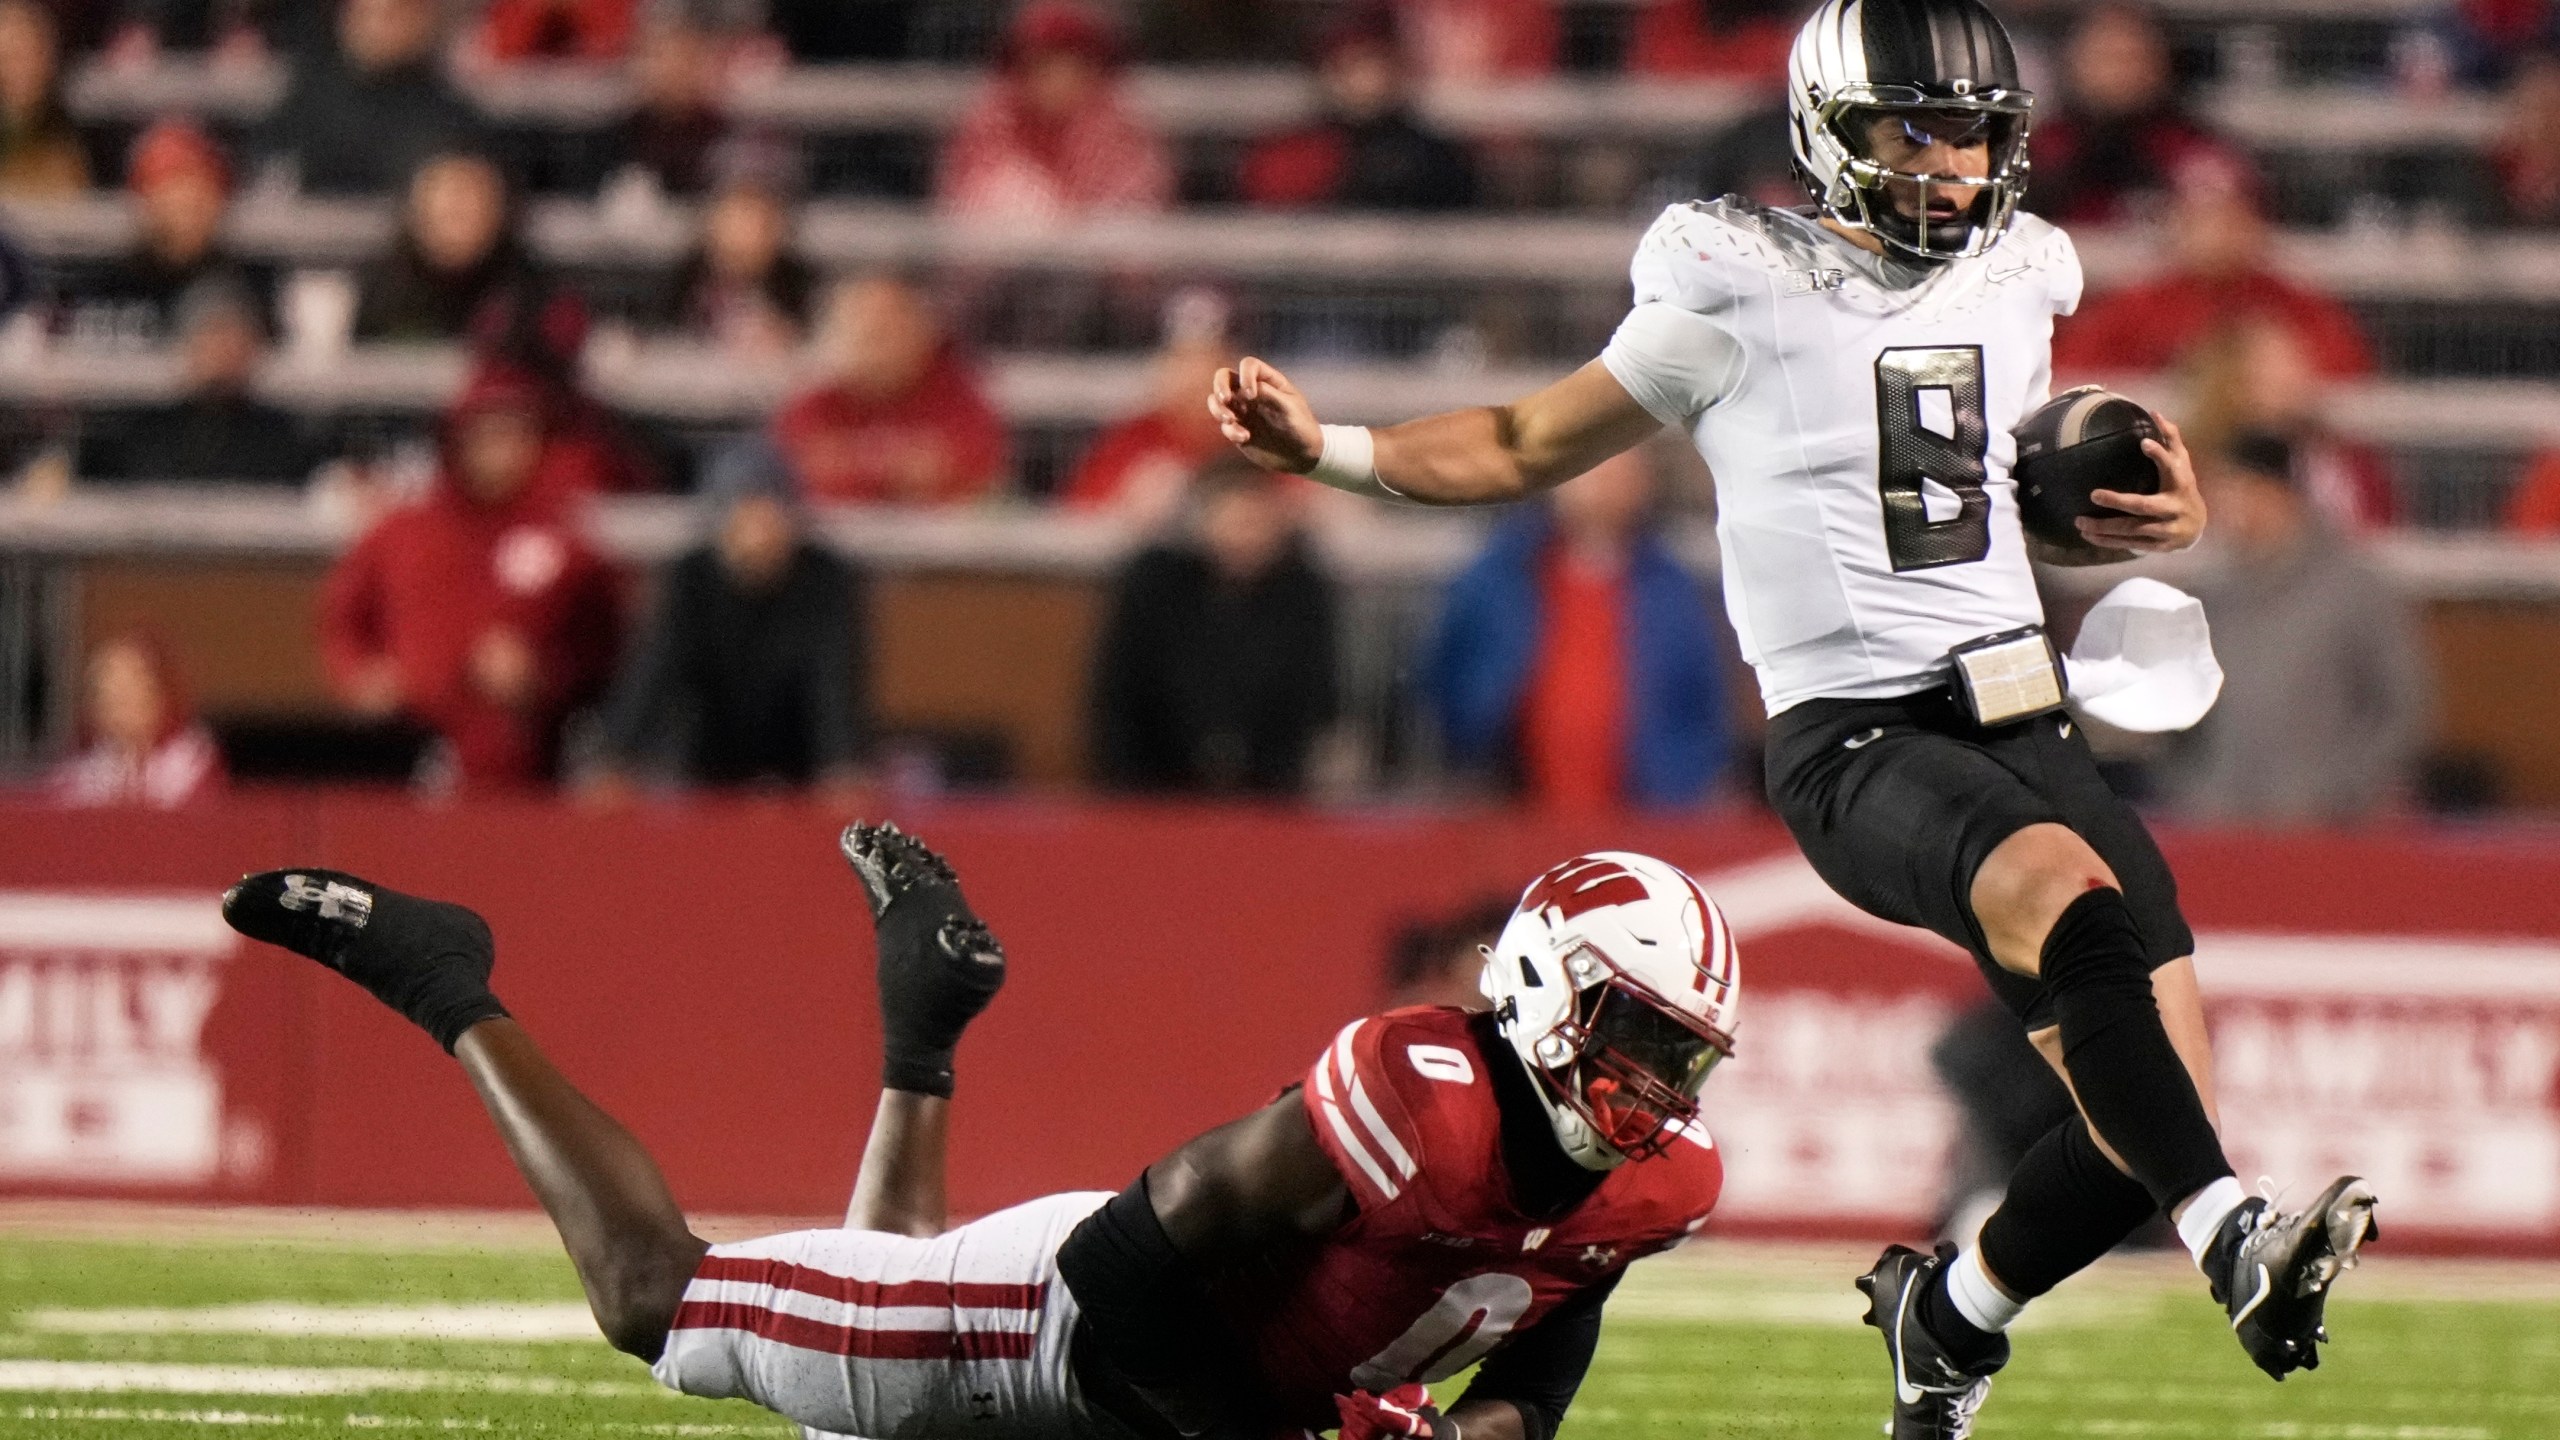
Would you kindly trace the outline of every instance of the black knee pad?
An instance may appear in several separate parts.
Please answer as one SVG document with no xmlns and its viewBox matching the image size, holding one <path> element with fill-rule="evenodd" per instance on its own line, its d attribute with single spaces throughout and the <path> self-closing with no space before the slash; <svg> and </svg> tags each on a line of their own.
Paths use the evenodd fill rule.
<svg viewBox="0 0 2560 1440">
<path fill-rule="evenodd" d="M 2080 896 L 2056 919 L 2043 948 L 2042 976 L 2061 1035 L 2064 1062 L 2085 1117 L 2125 1160 L 2158 1206 L 2170 1206 L 2231 1171 L 2193 1081 L 2167 1036 L 2151 986 L 2149 958 L 2131 911 L 2120 891 L 2103 887 Z"/>
<path fill-rule="evenodd" d="M 2086 1040 L 2093 1022 L 2102 1027 L 2124 1022 L 2142 1010 L 2157 1016 L 2157 1003 L 2151 989 L 2149 957 L 2132 912 L 2121 891 L 2111 887 L 2090 890 L 2068 906 L 2051 927 L 2041 951 L 2041 978 L 2058 1021 L 2062 1021 L 2066 1055 L 2077 1040 Z M 2076 1027 L 2064 1019 L 2062 1011 L 2076 1002 L 2082 1024 Z"/>
</svg>

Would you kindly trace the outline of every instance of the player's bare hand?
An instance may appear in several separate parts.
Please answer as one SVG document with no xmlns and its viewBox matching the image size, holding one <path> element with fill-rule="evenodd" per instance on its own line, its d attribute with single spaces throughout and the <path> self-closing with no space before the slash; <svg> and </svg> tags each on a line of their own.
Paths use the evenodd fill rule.
<svg viewBox="0 0 2560 1440">
<path fill-rule="evenodd" d="M 2081 517 L 2076 524 L 2083 538 L 2094 546 L 2143 554 L 2162 554 L 2188 549 L 2200 539 L 2207 521 L 2206 506 L 2190 455 L 2177 424 L 2161 418 L 2162 440 L 2144 442 L 2143 449 L 2161 473 L 2160 491 L 2149 495 L 2103 490 L 2091 492 L 2092 502 L 2125 513 L 2121 516 Z"/>
<path fill-rule="evenodd" d="M 1312 469 L 1322 453 L 1322 430 L 1307 399 L 1281 371 L 1258 358 L 1246 357 L 1237 367 L 1220 369 L 1214 377 L 1207 404 L 1223 435 L 1256 463 L 1269 470 L 1302 474 Z"/>
</svg>

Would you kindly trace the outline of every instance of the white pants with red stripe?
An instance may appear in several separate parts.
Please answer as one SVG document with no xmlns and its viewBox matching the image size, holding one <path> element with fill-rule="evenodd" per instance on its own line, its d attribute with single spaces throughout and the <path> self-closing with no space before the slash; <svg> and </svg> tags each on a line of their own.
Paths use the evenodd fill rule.
<svg viewBox="0 0 2560 1440">
<path fill-rule="evenodd" d="M 1069 1370 L 1069 1342 L 1078 1311 L 1056 1272 L 1055 1255 L 1073 1227 L 1110 1197 L 1102 1192 L 1046 1196 L 928 1239 L 842 1229 L 797 1232 L 711 1248 L 688 1287 L 653 1375 L 667 1387 L 695 1397 L 749 1399 L 820 1434 L 908 1440 L 914 1437 L 1065 1440 L 1125 1438 L 1125 1430 L 1083 1408 Z"/>
</svg>

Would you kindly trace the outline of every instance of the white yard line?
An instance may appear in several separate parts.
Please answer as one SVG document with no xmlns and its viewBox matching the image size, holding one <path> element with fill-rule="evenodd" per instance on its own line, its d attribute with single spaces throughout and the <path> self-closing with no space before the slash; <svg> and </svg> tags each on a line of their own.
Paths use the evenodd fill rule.
<svg viewBox="0 0 2560 1440">
<path fill-rule="evenodd" d="M 139 1335 L 246 1335 L 340 1339 L 520 1342 L 600 1340 L 600 1331 L 587 1305 L 573 1303 L 364 1305 L 265 1303 L 191 1308 L 38 1310 L 18 1317 L 23 1328 L 56 1333 Z"/>
<path fill-rule="evenodd" d="M 208 1395 L 325 1396 L 377 1393 L 460 1392 L 588 1398 L 659 1397 L 667 1393 L 655 1385 L 632 1382 L 572 1381 L 543 1376 L 442 1371 L 380 1367 L 321 1367 L 0 1359 L 0 1392 Z"/>
</svg>

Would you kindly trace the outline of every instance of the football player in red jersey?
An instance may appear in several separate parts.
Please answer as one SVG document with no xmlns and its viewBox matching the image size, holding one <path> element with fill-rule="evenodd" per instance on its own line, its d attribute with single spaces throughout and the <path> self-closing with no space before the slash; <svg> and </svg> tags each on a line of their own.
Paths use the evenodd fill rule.
<svg viewBox="0 0 2560 1440">
<path fill-rule="evenodd" d="M 942 1168 L 955 1043 L 1001 983 L 1005 958 L 939 856 L 893 827 L 852 826 L 843 838 L 876 920 L 887 1081 L 846 1226 L 713 1247 L 692 1235 L 654 1164 L 631 1136 L 570 1086 L 489 991 L 495 944 L 476 914 L 326 870 L 270 871 L 233 887 L 223 911 L 235 929 L 329 964 L 417 1022 L 457 1057 L 564 1240 L 606 1337 L 685 1394 L 749 1398 L 823 1435 L 1261 1439 L 1336 1428 L 1349 1440 L 1547 1440 L 1574 1396 L 1596 1345 L 1601 1305 L 1630 1262 L 1677 1244 L 1705 1221 L 1722 1183 L 1721 1160 L 1698 1121 L 1697 1091 L 1730 1044 L 1739 968 L 1729 930 L 1713 903 L 1680 870 L 1643 856 L 1605 852 L 1566 862 L 1531 884 L 1486 962 L 1489 1015 L 1419 1007 L 1358 1020 L 1341 1031 L 1305 1077 L 1262 1109 L 1181 1146 L 1120 1193 L 1051 1195 L 951 1230 L 942 1228 Z M 1443 1412 L 1424 1387 L 1481 1363 L 1467 1394 Z"/>
</svg>

